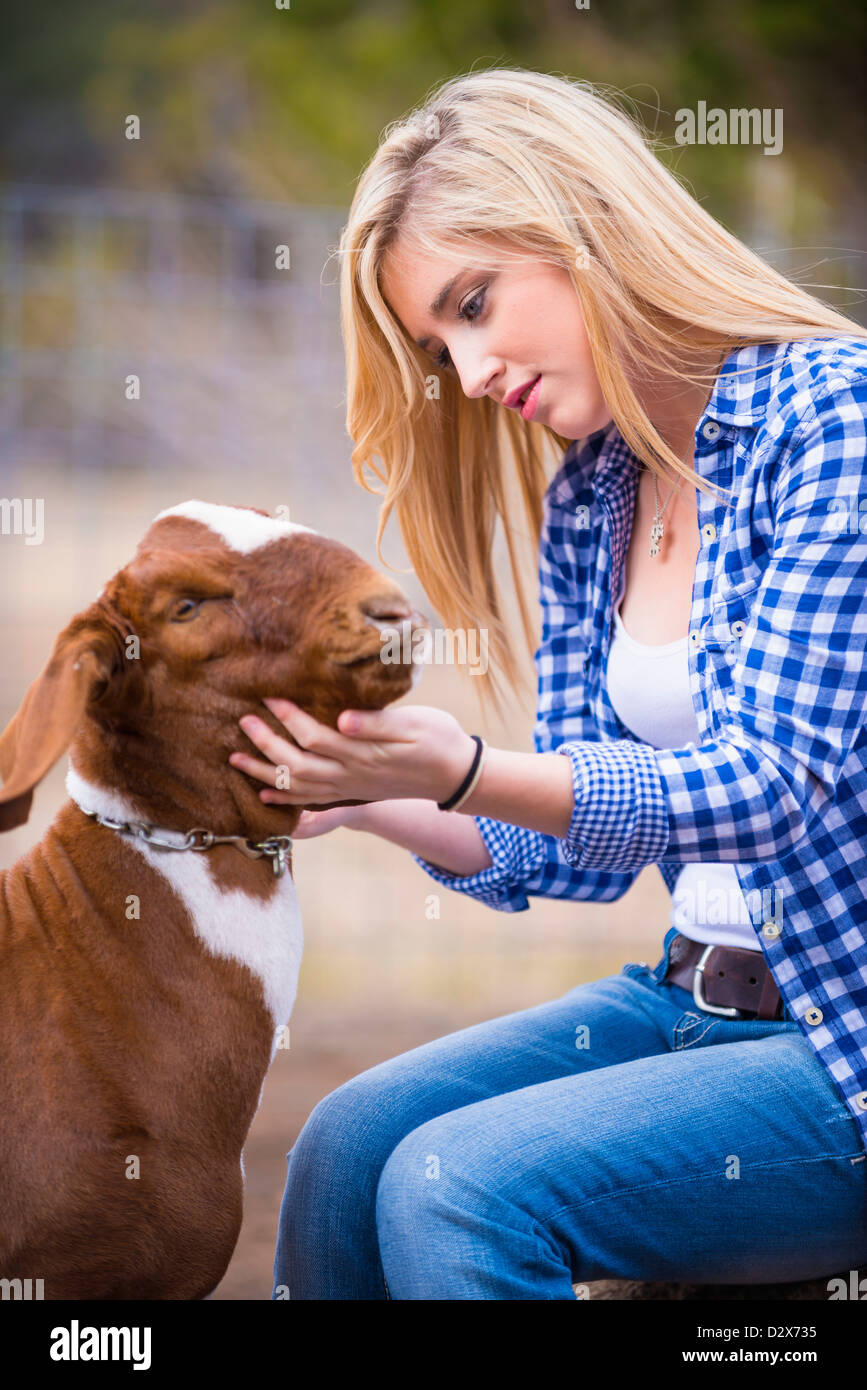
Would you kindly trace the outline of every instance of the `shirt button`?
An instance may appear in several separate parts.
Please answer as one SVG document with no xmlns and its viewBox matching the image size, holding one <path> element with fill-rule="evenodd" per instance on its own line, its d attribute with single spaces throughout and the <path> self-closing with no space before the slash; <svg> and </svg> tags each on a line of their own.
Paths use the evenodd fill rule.
<svg viewBox="0 0 867 1390">
<path fill-rule="evenodd" d="M 711 442 L 717 439 L 721 433 L 721 428 L 719 424 L 712 420 L 708 420 L 702 427 L 701 433 L 705 439 Z"/>
<path fill-rule="evenodd" d="M 762 935 L 769 939 L 775 939 L 781 935 L 781 929 L 777 924 L 769 922 L 763 925 L 762 930 Z"/>
<path fill-rule="evenodd" d="M 742 635 L 746 628 L 746 624 L 741 620 L 737 620 L 731 624 L 731 631 L 734 636 L 739 637 Z"/>
<path fill-rule="evenodd" d="M 696 631 L 692 631 L 689 636 L 689 640 L 693 646 L 697 646 L 700 641 L 700 634 Z"/>
<path fill-rule="evenodd" d="M 702 535 L 707 542 L 711 542 L 716 538 L 717 534 L 715 526 L 709 523 L 702 528 Z"/>
<path fill-rule="evenodd" d="M 867 1111 L 867 1091 L 864 1091 L 855 1096 L 855 1103 L 858 1108 Z"/>
<path fill-rule="evenodd" d="M 811 1025 L 815 1026 L 819 1024 L 823 1021 L 823 1012 L 817 1007 L 813 1006 L 805 1013 L 804 1017 L 805 1021 Z"/>
</svg>

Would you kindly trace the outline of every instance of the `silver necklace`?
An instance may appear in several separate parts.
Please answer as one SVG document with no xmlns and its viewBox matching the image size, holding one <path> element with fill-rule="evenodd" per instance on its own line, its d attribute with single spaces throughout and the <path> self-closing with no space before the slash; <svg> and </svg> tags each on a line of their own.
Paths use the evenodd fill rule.
<svg viewBox="0 0 867 1390">
<path fill-rule="evenodd" d="M 656 514 L 650 530 L 650 557 L 656 557 L 659 553 L 659 544 L 662 540 L 664 535 L 664 527 L 662 521 L 662 516 L 675 491 L 677 484 L 673 485 L 672 490 L 661 510 L 659 506 L 659 496 L 656 472 L 653 477 L 655 496 Z"/>
<path fill-rule="evenodd" d="M 657 557 L 659 553 L 659 545 L 664 535 L 664 529 L 662 521 L 662 516 L 677 487 L 677 483 L 673 484 L 672 491 L 660 511 L 659 498 L 656 472 L 653 477 L 655 496 L 656 514 L 650 530 L 650 557 Z M 716 370 L 717 375 L 725 357 L 724 352 L 717 361 Z"/>
</svg>

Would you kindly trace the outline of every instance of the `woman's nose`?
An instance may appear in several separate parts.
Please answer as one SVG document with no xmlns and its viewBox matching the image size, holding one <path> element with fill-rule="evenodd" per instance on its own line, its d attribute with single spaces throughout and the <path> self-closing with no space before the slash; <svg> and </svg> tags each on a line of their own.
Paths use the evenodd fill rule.
<svg viewBox="0 0 867 1390">
<path fill-rule="evenodd" d="M 490 395 L 497 398 L 496 382 L 501 378 L 503 369 L 502 364 L 492 364 L 489 358 L 484 362 L 471 362 L 465 365 L 457 364 L 458 374 L 464 394 L 469 398 L 475 399 Z"/>
</svg>

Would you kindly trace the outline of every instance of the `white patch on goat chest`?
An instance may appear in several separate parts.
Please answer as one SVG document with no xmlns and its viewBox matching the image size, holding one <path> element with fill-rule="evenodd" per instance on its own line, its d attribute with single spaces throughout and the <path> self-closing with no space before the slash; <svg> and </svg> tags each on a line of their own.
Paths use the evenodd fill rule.
<svg viewBox="0 0 867 1390">
<path fill-rule="evenodd" d="M 294 1004 L 303 945 L 302 926 L 294 881 L 288 871 L 277 879 L 274 893 L 267 901 L 249 896 L 240 890 L 226 890 L 217 884 L 204 860 L 206 853 L 161 851 L 134 837 L 130 842 L 171 884 L 189 912 L 197 935 L 213 953 L 236 960 L 249 968 L 262 982 L 266 1004 L 272 1016 L 275 1027 L 286 1022 Z"/>
<path fill-rule="evenodd" d="M 123 834 L 126 841 L 169 882 L 188 912 L 196 934 L 212 953 L 241 962 L 262 982 L 266 1007 L 271 1013 L 275 1029 L 272 1057 L 276 1048 L 276 1028 L 288 1020 L 295 1001 L 303 944 L 303 929 L 295 884 L 288 870 L 276 880 L 275 891 L 267 901 L 249 896 L 242 891 L 221 889 L 205 861 L 208 852 L 158 850 L 137 836 Z M 95 811 L 113 820 L 130 822 L 139 818 L 122 796 L 89 783 L 75 771 L 70 760 L 65 789 L 84 813 Z M 174 838 L 170 831 L 164 838 Z"/>
<path fill-rule="evenodd" d="M 247 553 L 261 546 L 295 533 L 306 532 L 314 535 L 319 533 L 308 527 L 277 518 L 261 515 L 253 510 L 233 507 L 192 499 L 162 511 L 153 519 L 152 524 L 165 517 L 177 515 L 200 521 L 221 536 L 231 548 L 241 553 Z"/>
</svg>

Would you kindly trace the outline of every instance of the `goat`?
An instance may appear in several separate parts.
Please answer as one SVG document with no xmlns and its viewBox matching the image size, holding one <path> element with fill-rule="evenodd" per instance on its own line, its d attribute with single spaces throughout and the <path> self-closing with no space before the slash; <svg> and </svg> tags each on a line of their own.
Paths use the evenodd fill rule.
<svg viewBox="0 0 867 1390">
<path fill-rule="evenodd" d="M 428 627 L 398 587 L 337 541 L 255 509 L 192 500 L 158 513 L 132 559 L 57 636 L 51 655 L 0 738 L 0 830 L 26 822 L 35 787 L 65 751 L 69 756 L 65 801 L 41 841 L 0 876 L 0 1278 L 43 1280 L 45 1299 L 203 1299 L 218 1285 L 234 1250 L 242 1220 L 243 1148 L 279 1036 L 295 1002 L 303 931 L 292 874 L 290 839 L 303 807 L 265 805 L 258 796 L 261 783 L 227 763 L 230 752 L 251 747 L 236 721 L 252 709 L 285 738 L 290 737 L 260 699 L 285 696 L 334 729 L 343 708 L 380 708 L 407 693 L 422 673 L 417 664 L 382 661 L 380 629 L 409 621 L 413 632 Z"/>
</svg>

